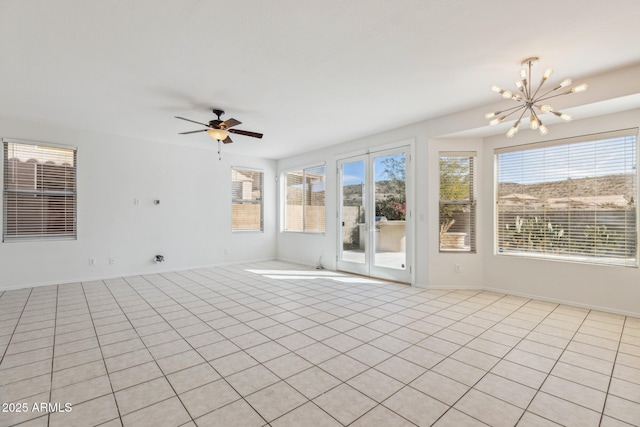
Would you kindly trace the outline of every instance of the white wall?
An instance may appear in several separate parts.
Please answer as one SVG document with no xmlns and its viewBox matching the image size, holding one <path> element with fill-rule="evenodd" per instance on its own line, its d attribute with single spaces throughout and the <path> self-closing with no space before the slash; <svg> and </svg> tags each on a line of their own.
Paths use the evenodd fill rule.
<svg viewBox="0 0 640 427">
<path fill-rule="evenodd" d="M 427 165 L 428 174 L 427 181 L 418 185 L 427 189 L 419 196 L 427 198 L 429 204 L 427 225 L 430 232 L 427 247 L 427 259 L 430 267 L 428 283 L 429 287 L 477 289 L 481 288 L 483 284 L 483 252 L 480 248 L 480 243 L 487 235 L 481 226 L 484 213 L 483 207 L 487 202 L 479 197 L 476 203 L 476 253 L 466 252 L 440 252 L 439 245 L 439 231 L 440 227 L 439 214 L 439 152 L 444 151 L 473 151 L 477 153 L 476 164 L 482 164 L 483 156 L 483 141 L 479 138 L 439 139 L 429 139 L 427 158 L 418 158 Z M 476 173 L 476 192 L 480 189 L 485 178 L 484 174 Z M 457 273 L 455 268 L 456 265 L 460 266 Z"/>
<path fill-rule="evenodd" d="M 415 141 L 414 162 L 415 185 L 414 194 L 414 214 L 415 222 L 413 267 L 415 272 L 413 285 L 421 287 L 478 288 L 482 287 L 483 267 L 481 250 L 476 253 L 440 253 L 438 239 L 439 222 L 438 191 L 439 174 L 438 167 L 438 152 L 455 150 L 466 151 L 477 151 L 480 160 L 482 156 L 482 139 L 438 140 L 428 138 L 429 131 L 428 122 L 423 122 L 338 145 L 311 153 L 278 161 L 278 169 L 280 173 L 289 169 L 322 161 L 326 162 L 327 168 L 326 200 L 327 222 L 327 233 L 323 235 L 278 232 L 278 258 L 315 266 L 322 255 L 324 268 L 335 269 L 337 249 L 336 220 L 337 199 L 336 160 L 345 155 L 403 141 Z M 455 272 L 455 264 L 460 264 L 460 273 Z M 479 186 L 482 181 L 479 176 Z"/>
<path fill-rule="evenodd" d="M 403 127 L 302 155 L 278 161 L 278 172 L 323 161 L 327 163 L 327 235 L 316 235 L 278 232 L 278 258 L 315 266 L 322 255 L 324 268 L 334 269 L 337 249 L 335 230 L 336 224 L 336 159 L 344 154 L 412 138 L 415 142 L 416 170 L 415 213 L 415 286 L 439 288 L 480 288 L 640 316 L 640 270 L 636 268 L 599 266 L 544 260 L 500 256 L 493 253 L 494 186 L 493 175 L 493 150 L 498 147 L 541 141 L 537 132 L 523 130 L 512 141 L 501 135 L 483 138 L 460 136 L 486 128 L 485 112 L 500 108 L 489 106 L 461 112 Z M 477 253 L 440 253 L 438 245 L 438 151 L 478 151 Z M 587 101 L 595 105 L 602 101 L 615 103 L 618 113 L 549 126 L 548 140 L 640 126 L 640 109 L 625 110 L 625 105 L 637 105 L 638 80 L 632 71 L 640 71 L 639 65 L 608 74 L 586 79 L 596 89 L 594 94 L 587 95 Z M 454 264 L 460 264 L 460 273 L 455 273 Z"/>
<path fill-rule="evenodd" d="M 95 133 L 0 119 L 0 136 L 77 146 L 78 224 L 78 239 L 73 241 L 22 242 L 0 243 L 0 290 L 26 286 L 181 269 L 250 260 L 275 258 L 276 202 L 275 161 L 236 156 L 224 152 L 220 162 L 213 144 L 200 149 Z M 232 166 L 262 169 L 265 174 L 264 233 L 231 233 L 231 170 Z M 156 265 L 151 259 L 157 254 L 165 255 L 166 262 Z M 89 258 L 96 258 L 95 266 L 89 266 Z M 153 205 L 154 199 L 160 199 L 160 205 Z M 115 259 L 115 264 L 109 264 L 109 258 Z M 134 205 L 136 197 L 141 203 Z"/>
<path fill-rule="evenodd" d="M 484 288 L 508 293 L 565 302 L 573 304 L 640 316 L 640 269 L 616 266 L 599 266 L 539 259 L 530 259 L 494 254 L 493 240 L 494 218 L 494 187 L 493 178 L 494 159 L 493 150 L 500 147 L 530 143 L 542 140 L 537 132 L 525 130 L 519 133 L 517 139 L 510 140 L 502 135 L 486 138 L 483 144 L 485 152 L 481 173 L 485 178 L 481 188 L 483 219 L 481 224 L 485 234 L 484 238 L 480 241 L 480 249 L 484 255 Z M 640 127 L 640 109 L 552 126 L 545 140 L 550 140 L 637 127 Z"/>
<path fill-rule="evenodd" d="M 318 162 L 326 162 L 326 227 L 327 233 L 322 235 L 316 234 L 281 232 L 278 228 L 278 258 L 310 265 L 317 265 L 321 255 L 323 268 L 336 269 L 337 237 L 336 231 L 337 223 L 336 215 L 337 203 L 337 160 L 347 156 L 366 153 L 370 149 L 377 147 L 397 144 L 402 145 L 413 144 L 415 148 L 415 156 L 425 156 L 426 142 L 424 126 L 419 124 L 382 133 L 374 136 L 353 141 L 302 155 L 281 160 L 277 163 L 279 173 L 298 167 L 311 165 Z M 426 219 L 426 206 L 420 203 L 425 199 L 417 198 L 414 208 L 414 215 L 416 219 L 416 237 L 423 235 L 426 231 L 425 223 L 419 220 L 420 216 Z M 422 262 L 416 261 L 414 267 L 416 271 L 415 276 L 418 281 L 426 282 L 426 265 Z M 426 178 L 423 171 L 416 170 L 416 182 L 424 182 Z M 418 242 L 425 242 L 427 238 L 418 238 Z"/>
</svg>

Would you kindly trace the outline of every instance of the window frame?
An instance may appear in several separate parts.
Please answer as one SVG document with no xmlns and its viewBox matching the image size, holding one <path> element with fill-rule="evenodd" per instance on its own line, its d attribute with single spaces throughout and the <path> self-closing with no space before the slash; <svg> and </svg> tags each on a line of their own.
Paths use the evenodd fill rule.
<svg viewBox="0 0 640 427">
<path fill-rule="evenodd" d="M 78 171 L 77 156 L 78 148 L 74 146 L 45 142 L 7 138 L 2 138 L 2 215 L 2 243 L 49 241 L 72 241 L 78 239 L 78 189 L 77 182 Z M 37 188 L 38 179 L 43 185 L 44 166 L 50 166 L 50 160 L 41 162 L 35 161 L 36 171 L 33 177 L 36 188 L 28 189 L 11 188 L 7 177 L 9 165 L 9 145 L 22 145 L 29 148 L 29 155 L 34 155 L 39 147 L 46 150 L 61 150 L 72 151 L 72 166 L 64 166 L 64 189 L 57 189 Z M 51 227 L 42 226 L 40 233 L 20 233 L 8 234 L 9 226 L 9 199 L 11 194 L 15 195 L 16 203 L 19 194 L 37 196 L 42 198 L 40 214 L 40 221 L 45 222 L 47 214 L 57 213 L 56 208 L 45 208 L 44 197 L 63 197 L 65 211 L 69 203 L 72 207 L 71 231 L 66 231 L 67 223 L 66 215 L 64 219 L 64 233 L 58 233 Z M 72 189 L 66 188 L 68 181 L 66 177 L 67 168 L 72 171 Z"/>
<path fill-rule="evenodd" d="M 494 239 L 493 246 L 495 255 L 597 265 L 639 268 L 639 257 L 638 239 L 639 233 L 638 203 L 639 187 L 637 166 L 639 157 L 638 146 L 638 128 L 632 128 L 573 137 L 498 148 L 494 149 Z M 629 255 L 619 256 L 618 252 L 603 254 L 602 250 L 607 244 L 594 246 L 593 254 L 585 253 L 581 245 L 592 243 L 587 236 L 588 222 L 572 221 L 567 227 L 567 235 L 564 234 L 564 225 L 553 217 L 553 213 L 565 213 L 568 219 L 573 212 L 589 212 L 593 210 L 595 233 L 600 225 L 606 225 L 598 221 L 598 207 L 603 207 L 593 201 L 593 208 L 572 208 L 573 199 L 589 198 L 593 196 L 568 196 L 566 209 L 548 207 L 550 203 L 565 199 L 549 197 L 542 202 L 543 209 L 537 217 L 542 216 L 542 222 L 551 230 L 548 235 L 566 236 L 569 248 L 568 252 L 562 252 L 562 247 L 558 250 L 525 250 L 507 251 L 504 245 L 507 237 L 501 236 L 501 229 L 508 224 L 500 221 L 500 214 L 508 211 L 500 208 L 500 155 L 540 149 L 564 147 L 582 143 L 592 143 L 613 144 L 616 138 L 621 139 L 619 143 L 624 153 L 621 160 L 625 162 L 622 166 L 617 165 L 609 174 L 598 173 L 599 166 L 595 162 L 590 174 L 580 179 L 592 179 L 595 183 L 598 178 L 609 175 L 628 174 L 627 169 L 632 171 L 632 191 L 630 208 L 623 208 L 632 212 L 636 220 L 628 221 L 625 212 L 623 223 L 624 227 L 622 237 L 625 243 L 622 247 L 626 249 L 630 236 L 636 250 L 632 252 L 621 250 Z M 544 175 L 547 167 L 554 166 L 553 162 L 558 160 L 550 156 L 545 156 L 539 173 Z M 571 239 L 571 234 L 580 235 L 574 230 L 580 227 L 584 227 L 582 238 Z M 604 152 L 611 154 L 612 150 L 604 148 L 593 148 L 594 155 Z M 631 144 L 634 154 L 626 154 L 625 144 Z M 568 162 L 580 160 L 577 154 L 571 157 L 567 156 Z M 543 185 L 548 183 L 552 184 L 557 181 L 546 180 L 537 184 Z M 629 224 L 635 227 L 629 236 L 627 227 Z M 627 161 L 632 161 L 634 166 L 628 169 Z M 567 183 L 572 179 L 567 168 Z M 522 215 L 521 221 L 531 217 Z M 549 245 L 545 236 L 545 246 Z M 522 206 L 527 205 L 523 199 Z M 561 190 L 569 191 L 568 187 Z M 520 195 L 522 199 L 526 195 Z"/>
<path fill-rule="evenodd" d="M 286 233 L 311 234 L 322 235 L 326 234 L 326 185 L 327 183 L 326 162 L 316 163 L 309 166 L 293 168 L 282 172 L 282 209 L 282 217 L 281 232 Z M 305 183 L 305 178 L 308 172 L 306 171 L 318 168 L 323 168 L 323 178 L 322 182 L 325 188 L 325 195 L 323 207 L 325 208 L 323 226 L 324 230 L 320 231 L 307 230 L 306 224 L 307 220 L 306 211 L 308 206 L 305 202 L 306 199 L 307 187 Z M 287 229 L 288 183 L 288 175 L 299 172 L 300 172 L 302 183 L 302 195 L 300 204 L 302 208 L 301 225 L 301 230 L 293 230 Z"/>
<path fill-rule="evenodd" d="M 264 233 L 264 182 L 265 184 L 264 175 L 264 170 L 245 167 L 233 166 L 231 168 L 231 231 L 234 233 Z M 239 181 L 234 181 L 234 172 L 242 174 L 244 172 L 253 174 L 258 173 L 260 177 L 260 199 L 254 199 L 234 198 L 234 183 Z M 234 228 L 234 206 L 238 204 L 258 204 L 260 213 L 260 225 L 259 229 Z M 252 178 L 252 192 L 254 184 Z"/>
<path fill-rule="evenodd" d="M 438 209 L 438 248 L 440 253 L 463 253 L 461 254 L 477 253 L 477 192 L 476 188 L 477 176 L 477 151 L 438 151 L 438 180 L 439 184 L 438 191 L 439 198 Z M 468 185 L 469 199 L 454 199 L 452 200 L 442 199 L 441 189 L 442 175 L 443 171 L 441 167 L 442 158 L 457 158 L 468 159 L 469 163 L 468 167 L 469 181 Z M 469 214 L 468 227 L 463 229 L 468 230 L 469 246 L 465 245 L 461 248 L 447 247 L 443 247 L 442 236 L 447 231 L 443 231 L 443 225 L 442 210 L 443 206 L 466 206 Z"/>
</svg>

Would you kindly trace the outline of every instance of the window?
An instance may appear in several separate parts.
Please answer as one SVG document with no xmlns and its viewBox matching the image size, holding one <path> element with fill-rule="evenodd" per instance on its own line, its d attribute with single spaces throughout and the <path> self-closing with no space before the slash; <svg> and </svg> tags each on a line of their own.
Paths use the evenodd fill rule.
<svg viewBox="0 0 640 427">
<path fill-rule="evenodd" d="M 476 209 L 474 179 L 475 152 L 441 152 L 439 158 L 440 183 L 439 220 L 439 246 L 441 252 L 476 252 L 476 247 L 476 217 L 475 213 Z"/>
<path fill-rule="evenodd" d="M 637 266 L 637 154 L 636 150 L 637 128 L 632 131 L 622 131 L 496 150 L 497 172 L 496 253 L 501 254 L 532 256 L 592 263 Z"/>
<path fill-rule="evenodd" d="M 298 170 L 290 171 L 284 174 L 285 180 L 284 186 L 285 192 L 284 231 L 299 232 L 325 233 L 325 165 L 312 167 Z"/>
<path fill-rule="evenodd" d="M 77 238 L 76 223 L 76 149 L 41 145 L 34 143 L 12 141 L 3 139 L 4 161 L 3 212 L 3 241 L 58 239 L 73 239 Z"/>
<path fill-rule="evenodd" d="M 240 169 L 232 168 L 232 231 L 263 231 L 263 172 L 254 170 Z"/>
</svg>

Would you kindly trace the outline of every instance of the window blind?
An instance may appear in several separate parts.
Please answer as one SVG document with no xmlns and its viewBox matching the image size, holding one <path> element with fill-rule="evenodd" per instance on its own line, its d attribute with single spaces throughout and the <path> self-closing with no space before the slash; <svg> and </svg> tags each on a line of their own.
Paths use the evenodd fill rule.
<svg viewBox="0 0 640 427">
<path fill-rule="evenodd" d="M 3 140 L 4 164 L 3 209 L 3 241 L 58 239 L 73 239 L 77 238 L 76 219 L 77 194 L 76 189 L 76 149 L 51 146 L 33 143 L 26 143 Z"/>
<path fill-rule="evenodd" d="M 324 233 L 326 225 L 325 196 L 325 185 L 326 169 L 324 164 L 312 167 L 289 171 L 284 174 L 285 180 L 285 189 L 284 230 L 294 232 L 307 232 Z"/>
<path fill-rule="evenodd" d="M 259 171 L 246 169 L 232 168 L 232 227 L 232 231 L 263 231 L 263 172 Z"/>
<path fill-rule="evenodd" d="M 476 209 L 475 186 L 475 152 L 441 152 L 439 158 L 440 180 L 439 221 L 440 227 L 439 234 L 441 251 L 462 252 L 476 252 Z"/>
<path fill-rule="evenodd" d="M 496 151 L 497 170 L 496 201 L 496 253 L 501 254 L 522 255 L 601 264 L 637 266 L 637 129 L 523 146 Z"/>
</svg>

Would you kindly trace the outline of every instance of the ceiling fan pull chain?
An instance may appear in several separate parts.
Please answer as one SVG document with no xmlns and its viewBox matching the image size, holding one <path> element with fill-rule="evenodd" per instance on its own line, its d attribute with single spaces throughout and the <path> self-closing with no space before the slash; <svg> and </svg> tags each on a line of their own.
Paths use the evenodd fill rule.
<svg viewBox="0 0 640 427">
<path fill-rule="evenodd" d="M 221 142 L 222 141 L 218 140 L 218 149 L 219 161 L 221 161 Z"/>
</svg>

